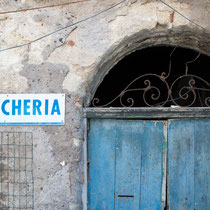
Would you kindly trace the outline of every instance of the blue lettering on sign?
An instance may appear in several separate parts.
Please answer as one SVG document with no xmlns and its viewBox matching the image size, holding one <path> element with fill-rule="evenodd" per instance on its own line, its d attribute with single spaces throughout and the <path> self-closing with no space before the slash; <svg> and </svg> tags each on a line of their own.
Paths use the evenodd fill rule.
<svg viewBox="0 0 210 210">
<path fill-rule="evenodd" d="M 30 105 L 27 104 L 29 104 L 31 100 L 27 99 L 29 100 L 24 100 L 24 115 L 30 115 L 30 112 L 27 110 L 30 109 Z"/>
<path fill-rule="evenodd" d="M 59 104 L 57 99 L 55 99 L 52 107 L 51 115 L 55 115 L 54 114 L 56 111 L 58 115 L 61 115 Z"/>
<path fill-rule="evenodd" d="M 49 106 L 48 108 L 49 104 L 49 100 L 47 98 L 45 101 L 45 115 L 48 115 L 48 110 Z"/>
<path fill-rule="evenodd" d="M 39 100 L 33 100 L 33 115 L 37 115 L 35 114 L 38 113 L 38 115 L 42 115 L 40 108 L 42 104 L 43 103 Z"/>
<path fill-rule="evenodd" d="M 12 115 L 15 115 L 16 113 L 16 109 L 18 111 L 18 115 L 21 115 L 21 100 L 18 100 L 18 104 L 16 106 L 16 100 L 12 100 Z"/>
<path fill-rule="evenodd" d="M 5 100 L 2 104 L 1 108 L 3 113 L 3 114 L 8 115 L 11 113 L 7 112 L 5 108 L 6 104 L 10 103 L 10 100 Z"/>
<path fill-rule="evenodd" d="M 1 105 L 1 110 L 3 114 L 8 116 L 11 115 L 24 115 L 22 116 L 31 115 L 44 115 L 48 116 L 49 114 L 52 115 L 61 115 L 61 112 L 58 99 L 53 100 L 51 104 L 49 99 L 42 100 L 36 99 L 30 100 L 32 99 L 13 99 L 11 100 L 7 99 L 3 101 Z"/>
</svg>

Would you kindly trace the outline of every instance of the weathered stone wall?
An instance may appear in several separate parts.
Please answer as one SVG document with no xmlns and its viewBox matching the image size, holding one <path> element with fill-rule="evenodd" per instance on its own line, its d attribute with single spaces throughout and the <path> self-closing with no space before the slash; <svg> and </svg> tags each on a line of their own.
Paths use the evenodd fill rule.
<svg viewBox="0 0 210 210">
<path fill-rule="evenodd" d="M 83 118 L 83 107 L 88 104 L 98 85 L 111 68 L 122 58 L 136 49 L 162 44 L 176 45 L 195 49 L 210 55 L 210 33 L 195 26 L 179 15 L 175 13 L 173 22 L 169 21 L 172 10 L 156 0 L 137 0 L 123 3 L 115 8 L 92 19 L 66 29 L 33 43 L 29 46 L 9 50 L 0 53 L 0 93 L 66 93 L 66 126 L 1 126 L 0 131 L 28 131 L 33 133 L 34 139 L 34 164 L 35 210 L 53 210 L 82 209 L 82 204 L 85 197 L 82 192 L 85 188 L 84 153 L 83 151 L 85 130 Z M 87 2 L 37 10 L 6 14 L 0 14 L 0 49 L 28 42 L 52 31 L 98 12 L 117 2 L 116 0 L 91 0 Z M 166 0 L 169 4 L 194 21 L 210 29 L 210 0 Z M 36 0 L 26 1 L 22 0 L 16 1 L 2 0 L 0 4 L 0 12 L 25 8 L 37 7 L 69 2 L 67 0 L 40 1 Z M 65 165 L 60 165 L 64 161 Z"/>
</svg>

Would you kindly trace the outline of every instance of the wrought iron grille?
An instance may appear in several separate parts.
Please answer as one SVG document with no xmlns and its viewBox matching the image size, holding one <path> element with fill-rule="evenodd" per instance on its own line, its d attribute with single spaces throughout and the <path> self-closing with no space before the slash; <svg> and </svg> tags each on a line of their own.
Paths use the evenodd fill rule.
<svg viewBox="0 0 210 210">
<path fill-rule="evenodd" d="M 210 107 L 210 84 L 206 79 L 194 74 L 190 74 L 189 71 L 188 65 L 196 61 L 200 57 L 201 53 L 198 54 L 194 60 L 185 63 L 185 72 L 176 76 L 177 77 L 170 78 L 172 75 L 172 65 L 171 58 L 176 48 L 174 48 L 170 56 L 169 67 L 168 72 L 162 72 L 161 74 L 153 73 L 148 73 L 140 76 L 136 78 L 132 81 L 112 100 L 105 104 L 101 105 L 99 97 L 92 100 L 92 107 L 111 107 L 117 100 L 121 107 L 134 107 L 139 106 L 138 104 L 141 100 L 141 106 L 146 107 L 168 107 L 172 106 L 191 107 Z"/>
<path fill-rule="evenodd" d="M 33 168 L 33 138 L 32 133 L 27 133 L 1 132 L 0 135 L 0 181 L 0 209 L 2 210 L 21 209 L 30 210 L 34 209 L 34 191 Z"/>
</svg>

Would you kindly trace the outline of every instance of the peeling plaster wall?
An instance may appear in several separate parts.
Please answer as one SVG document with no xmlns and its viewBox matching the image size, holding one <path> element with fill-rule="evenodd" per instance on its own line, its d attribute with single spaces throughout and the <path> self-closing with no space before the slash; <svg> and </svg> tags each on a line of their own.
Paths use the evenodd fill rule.
<svg viewBox="0 0 210 210">
<path fill-rule="evenodd" d="M 0 131 L 26 131 L 33 132 L 34 140 L 34 158 L 35 210 L 66 210 L 71 209 L 75 210 L 85 208 L 82 202 L 82 191 L 85 187 L 84 164 L 84 155 L 83 151 L 85 130 L 83 120 L 83 103 L 87 106 L 97 87 L 111 68 L 123 57 L 137 49 L 162 44 L 176 45 L 195 49 L 210 55 L 210 33 L 191 24 L 175 13 L 173 24 L 170 20 L 171 10 L 160 2 L 153 0 L 137 0 L 124 3 L 117 7 L 92 19 L 71 28 L 66 29 L 27 46 L 2 52 L 0 52 L 0 93 L 66 93 L 66 126 L 1 126 Z M 0 15 L 0 49 L 26 42 L 100 11 L 117 2 L 113 0 L 102 1 L 98 0 L 93 0 L 83 3 L 10 14 Z M 167 0 L 168 3 L 194 21 L 210 29 L 210 0 Z M 0 11 L 16 10 L 24 8 L 44 6 L 52 4 L 65 3 L 67 1 L 40 1 L 36 0 L 26 1 L 0 1 L 1 6 Z M 60 165 L 61 161 L 65 161 L 65 166 Z"/>
</svg>

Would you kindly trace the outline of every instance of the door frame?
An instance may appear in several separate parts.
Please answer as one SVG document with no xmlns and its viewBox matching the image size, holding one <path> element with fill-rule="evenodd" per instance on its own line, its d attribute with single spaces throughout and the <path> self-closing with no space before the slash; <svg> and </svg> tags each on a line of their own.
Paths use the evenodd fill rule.
<svg viewBox="0 0 210 210">
<path fill-rule="evenodd" d="M 210 118 L 210 107 L 205 108 L 199 107 L 187 108 L 189 107 L 176 107 L 176 106 L 173 108 L 149 108 L 145 107 L 141 108 L 111 108 L 85 108 L 84 111 L 84 116 L 85 118 L 94 119 L 171 119 L 192 118 Z"/>
<path fill-rule="evenodd" d="M 86 210 L 88 209 L 88 140 L 89 120 L 92 119 L 128 119 L 151 120 L 158 120 L 181 119 L 188 119 L 210 118 L 210 107 L 204 107 L 206 108 L 200 107 L 181 107 L 173 106 L 175 107 L 153 108 L 148 107 L 134 108 L 111 108 L 113 107 L 107 108 L 84 108 L 83 112 L 85 133 L 84 136 L 84 149 L 83 147 L 84 155 L 84 175 L 83 200 L 83 209 Z"/>
</svg>

